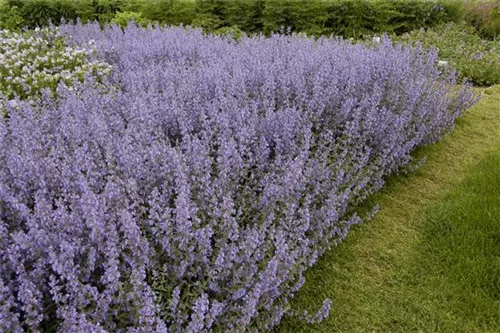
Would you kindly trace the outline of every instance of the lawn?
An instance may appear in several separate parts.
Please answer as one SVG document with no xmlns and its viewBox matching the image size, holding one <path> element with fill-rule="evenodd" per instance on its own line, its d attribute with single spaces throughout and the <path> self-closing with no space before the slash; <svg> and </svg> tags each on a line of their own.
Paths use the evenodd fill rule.
<svg viewBox="0 0 500 333">
<path fill-rule="evenodd" d="M 278 332 L 500 332 L 500 216 L 500 86 L 495 86 L 484 91 L 481 101 L 460 120 L 455 131 L 438 144 L 422 149 L 417 153 L 428 157 L 428 162 L 420 170 L 406 177 L 392 177 L 384 189 L 370 200 L 381 204 L 381 212 L 370 223 L 356 227 L 342 244 L 325 255 L 306 275 L 307 282 L 294 301 L 293 308 L 315 310 L 326 297 L 333 300 L 331 315 L 321 324 L 309 325 L 287 318 L 279 327 Z"/>
</svg>

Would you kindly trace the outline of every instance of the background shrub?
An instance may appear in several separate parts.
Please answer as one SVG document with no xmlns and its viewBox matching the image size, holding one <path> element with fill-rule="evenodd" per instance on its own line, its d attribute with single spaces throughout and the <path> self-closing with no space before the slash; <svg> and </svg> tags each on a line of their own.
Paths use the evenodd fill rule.
<svg viewBox="0 0 500 333">
<path fill-rule="evenodd" d="M 213 34 L 216 35 L 229 36 L 236 40 L 238 40 L 246 35 L 244 32 L 237 27 L 224 27 L 214 31 Z"/>
<path fill-rule="evenodd" d="M 8 28 L 13 29 L 18 29 L 25 26 L 32 28 L 39 26 L 47 26 L 51 22 L 54 24 L 60 24 L 62 18 L 69 20 L 73 20 L 78 17 L 77 2 L 64 0 L 56 0 L 52 1 L 48 0 L 31 0 L 27 1 L 11 0 L 7 0 L 0 3 L 0 17 L 5 17 L 4 20 L 0 21 L 0 25 L 8 25 Z"/>
<path fill-rule="evenodd" d="M 6 1 L 0 0 L 0 29 L 17 30 L 21 27 L 25 25 L 23 17 L 22 17 L 18 6 L 14 5 L 9 5 Z"/>
<path fill-rule="evenodd" d="M 491 41 L 482 39 L 474 28 L 464 23 L 459 24 L 453 23 L 449 23 L 432 29 L 422 29 L 413 31 L 400 37 L 394 37 L 394 39 L 408 43 L 420 43 L 425 47 L 433 47 L 437 48 L 440 58 L 448 61 L 452 67 L 458 69 L 462 76 L 480 85 L 490 85 L 500 83 L 500 41 Z"/>
<path fill-rule="evenodd" d="M 191 23 L 191 26 L 201 28 L 206 32 L 211 32 L 216 30 L 222 27 L 223 23 L 223 21 L 216 15 L 209 13 L 201 13 L 196 15 Z"/>
<path fill-rule="evenodd" d="M 263 17 L 264 32 L 269 33 L 273 31 L 277 31 L 280 26 L 291 27 L 293 31 L 298 31 L 316 35 L 337 35 L 345 37 L 358 39 L 366 35 L 379 34 L 385 32 L 400 34 L 410 31 L 416 28 L 431 26 L 444 22 L 458 20 L 459 18 L 453 10 L 457 4 L 451 2 L 440 4 L 439 2 L 419 1 L 316 1 L 309 2 L 297 1 L 269 1 L 265 2 Z"/>
<path fill-rule="evenodd" d="M 21 10 L 21 14 L 23 18 L 25 24 L 29 27 L 33 28 L 37 26 L 47 26 L 50 21 L 57 23 L 58 21 L 58 11 L 54 2 L 46 0 L 31 0 L 33 1 L 28 1 L 22 5 Z"/>
<path fill-rule="evenodd" d="M 482 37 L 492 39 L 500 39 L 500 2 L 468 1 L 464 3 L 465 11 L 465 18 L 467 22 L 476 28 L 476 29 Z"/>
<path fill-rule="evenodd" d="M 102 23 L 110 22 L 118 12 L 122 11 L 121 9 L 124 2 L 123 0 L 92 0 L 90 4 L 88 3 L 86 5 L 88 6 L 90 5 L 90 10 L 88 20 L 97 20 Z M 85 1 L 84 2 L 82 5 L 85 5 Z"/>
<path fill-rule="evenodd" d="M 196 15 L 196 1 L 162 0 L 150 0 L 152 1 L 144 0 L 148 2 L 139 6 L 135 11 L 141 12 L 145 18 L 154 21 L 156 21 L 163 25 L 191 25 Z"/>
<path fill-rule="evenodd" d="M 24 21 L 20 23 L 31 26 L 47 24 L 49 19 L 56 23 L 60 22 L 61 16 L 71 20 L 77 15 L 83 22 L 97 20 L 102 23 L 110 22 L 118 12 L 134 12 L 141 13 L 143 18 L 169 25 L 193 25 L 211 32 L 220 28 L 233 27 L 250 34 L 263 32 L 268 35 L 274 31 L 278 31 L 281 27 L 290 28 L 292 32 L 303 32 L 315 35 L 339 35 L 349 38 L 359 38 L 364 35 L 379 34 L 386 32 L 400 34 L 423 27 L 430 27 L 444 22 L 459 21 L 462 17 L 462 4 L 457 1 L 436 1 L 419 0 L 401 1 L 379 0 L 370 1 L 362 0 L 240 0 L 227 1 L 221 0 L 150 0 L 60 0 L 56 1 L 40 0 L 8 0 L 7 3 L 18 7 Z"/>
<path fill-rule="evenodd" d="M 111 21 L 111 24 L 116 24 L 124 28 L 131 22 L 132 22 L 143 27 L 146 27 L 147 25 L 152 23 L 151 21 L 144 18 L 141 13 L 134 12 L 130 12 L 126 11 L 127 12 L 121 12 L 117 13 Z"/>
</svg>

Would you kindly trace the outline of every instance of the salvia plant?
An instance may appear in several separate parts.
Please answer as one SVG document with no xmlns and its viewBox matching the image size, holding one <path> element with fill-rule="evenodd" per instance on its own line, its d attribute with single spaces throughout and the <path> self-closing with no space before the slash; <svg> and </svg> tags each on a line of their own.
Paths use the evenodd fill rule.
<svg viewBox="0 0 500 333">
<path fill-rule="evenodd" d="M 103 92 L 91 75 L 71 90 L 59 84 L 56 101 L 47 96 L 37 107 L 20 101 L 17 107 L 8 106 L 8 117 L 0 118 L 0 331 L 117 332 L 256 332 L 271 329 L 286 315 L 298 316 L 315 323 L 328 315 L 329 299 L 315 315 L 292 310 L 288 302 L 305 282 L 304 272 L 327 250 L 345 237 L 350 227 L 365 218 L 356 214 L 357 205 L 382 186 L 386 177 L 410 163 L 413 149 L 434 142 L 452 127 L 455 119 L 477 100 L 467 85 L 457 86 L 453 73 L 440 73 L 435 52 L 395 45 L 385 38 L 374 48 L 330 38 L 309 39 L 299 35 L 245 36 L 236 41 L 229 37 L 205 35 L 200 31 L 177 28 L 107 26 L 103 31 L 98 24 L 60 26 L 61 32 L 71 36 L 76 46 L 95 40 L 99 60 L 114 66 L 107 83 L 120 88 Z"/>
</svg>

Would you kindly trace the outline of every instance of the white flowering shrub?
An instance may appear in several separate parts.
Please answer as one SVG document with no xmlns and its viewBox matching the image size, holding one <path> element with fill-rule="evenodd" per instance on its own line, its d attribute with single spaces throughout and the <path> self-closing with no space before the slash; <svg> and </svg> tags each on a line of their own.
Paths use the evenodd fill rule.
<svg viewBox="0 0 500 333">
<path fill-rule="evenodd" d="M 13 103 L 16 98 L 23 100 L 35 100 L 39 98 L 42 90 L 48 88 L 49 92 L 55 94 L 57 86 L 61 81 L 69 87 L 77 80 L 82 82 L 87 73 L 96 76 L 98 81 L 111 72 L 111 66 L 105 62 L 94 60 L 93 56 L 96 51 L 92 41 L 81 46 L 67 46 L 65 37 L 54 27 L 27 31 L 19 33 L 6 30 L 0 30 L 0 94 L 1 98 L 0 109 L 5 101 Z"/>
</svg>

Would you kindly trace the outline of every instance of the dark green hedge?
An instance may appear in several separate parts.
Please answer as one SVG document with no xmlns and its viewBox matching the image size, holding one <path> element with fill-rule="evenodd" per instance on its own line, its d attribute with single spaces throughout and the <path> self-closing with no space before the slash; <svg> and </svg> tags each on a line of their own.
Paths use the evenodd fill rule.
<svg viewBox="0 0 500 333">
<path fill-rule="evenodd" d="M 46 25 L 49 20 L 57 24 L 62 18 L 73 19 L 80 17 L 83 21 L 98 20 L 103 23 L 111 21 L 118 12 L 140 12 L 144 18 L 164 24 L 176 25 L 181 24 L 202 27 L 209 32 L 226 27 L 236 27 L 247 33 L 268 33 L 279 30 L 281 26 L 288 27 L 293 31 L 299 31 L 317 35 L 341 35 L 347 38 L 358 38 L 363 35 L 386 32 L 400 34 L 419 28 L 433 26 L 443 22 L 458 21 L 462 15 L 460 2 L 416 0 L 408 1 L 378 0 L 371 1 L 361 0 L 298 0 L 294 1 L 280 0 L 196 0 L 189 1 L 172 0 L 12 0 L 0 0 L 4 2 L 0 7 L 0 28 L 17 28 L 23 26 L 33 27 L 39 25 Z"/>
</svg>

